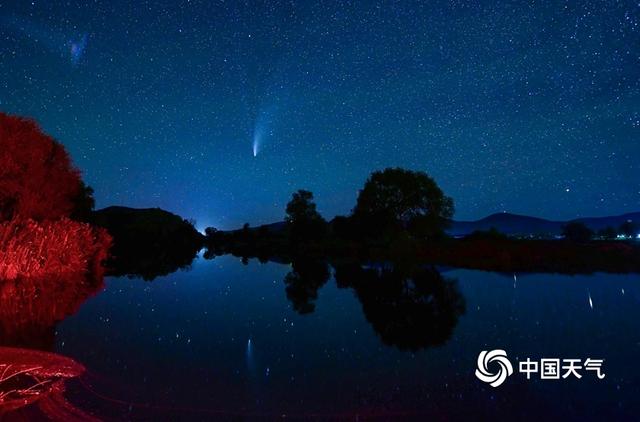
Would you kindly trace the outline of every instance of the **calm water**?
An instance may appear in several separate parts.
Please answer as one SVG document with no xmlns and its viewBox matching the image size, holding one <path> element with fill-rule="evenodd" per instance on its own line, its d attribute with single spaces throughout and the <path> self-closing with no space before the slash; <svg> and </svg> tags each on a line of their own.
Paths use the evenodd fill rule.
<svg viewBox="0 0 640 422">
<path fill-rule="evenodd" d="M 637 397 L 640 392 L 640 275 L 600 275 L 586 276 L 500 274 L 466 270 L 443 270 L 437 288 L 423 301 L 384 300 L 360 288 L 344 285 L 352 273 L 342 271 L 337 284 L 333 275 L 323 285 L 322 275 L 309 282 L 297 283 L 290 265 L 252 261 L 245 265 L 235 257 L 225 256 L 208 261 L 198 257 L 190 271 L 182 271 L 147 282 L 140 279 L 107 278 L 105 290 L 87 300 L 77 313 L 56 326 L 55 351 L 86 365 L 89 374 L 67 393 L 74 404 L 112 418 L 160 418 L 209 419 L 222 416 L 270 417 L 378 417 L 382 419 L 458 416 L 462 417 L 505 416 L 534 417 L 544 414 L 579 419 L 610 415 L 619 419 L 636 419 L 640 408 Z M 505 349 L 512 362 L 529 357 L 604 358 L 605 379 L 599 381 L 593 373 L 583 373 L 583 379 L 528 380 L 516 371 L 501 387 L 493 388 L 474 377 L 478 352 L 497 348 Z M 312 265 L 305 270 L 310 278 L 324 270 Z M 415 301 L 427 306 L 426 315 L 416 307 Z"/>
</svg>

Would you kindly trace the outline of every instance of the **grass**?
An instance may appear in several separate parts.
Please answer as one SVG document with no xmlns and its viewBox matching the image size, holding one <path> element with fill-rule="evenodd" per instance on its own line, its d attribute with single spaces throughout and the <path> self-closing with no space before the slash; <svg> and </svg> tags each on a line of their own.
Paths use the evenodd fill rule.
<svg viewBox="0 0 640 422">
<path fill-rule="evenodd" d="M 21 277 L 38 277 L 53 274 L 64 274 L 72 272 L 84 271 L 95 273 L 101 271 L 101 264 L 107 257 L 111 242 L 111 238 L 106 230 L 93 227 L 88 224 L 78 222 L 65 218 L 60 220 L 39 222 L 29 219 L 22 220 L 18 219 L 5 222 L 0 224 L 0 279 L 11 280 Z"/>
</svg>

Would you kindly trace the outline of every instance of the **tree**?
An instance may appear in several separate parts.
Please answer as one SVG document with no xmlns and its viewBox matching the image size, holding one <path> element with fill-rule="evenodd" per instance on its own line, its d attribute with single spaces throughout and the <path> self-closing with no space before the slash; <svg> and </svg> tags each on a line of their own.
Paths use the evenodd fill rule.
<svg viewBox="0 0 640 422">
<path fill-rule="evenodd" d="M 49 136 L 43 133 L 35 122 L 31 120 L 0 113 L 0 221 L 13 219 L 18 217 L 39 220 L 53 220 L 70 216 L 74 210 L 75 204 L 82 186 L 79 172 L 72 164 L 69 156 L 62 145 Z"/>
<path fill-rule="evenodd" d="M 41 131 L 37 124 L 31 120 L 0 113 L 0 277 L 3 281 L 10 279 L 63 275 L 66 281 L 69 274 L 88 273 L 93 270 L 102 271 L 102 262 L 108 255 L 111 239 L 107 231 L 69 218 L 87 218 L 94 204 L 91 189 L 82 183 L 79 172 L 72 164 L 69 156 L 63 146 Z"/>
<path fill-rule="evenodd" d="M 291 201 L 287 204 L 285 220 L 290 230 L 291 238 L 294 242 L 309 240 L 317 240 L 326 234 L 326 222 L 316 209 L 316 205 L 313 201 L 313 196 L 312 192 L 304 190 L 299 190 L 293 194 Z"/>
<path fill-rule="evenodd" d="M 631 221 L 626 221 L 621 225 L 619 229 L 620 233 L 628 237 L 635 237 L 637 229 L 635 224 Z"/>
<path fill-rule="evenodd" d="M 608 240 L 613 239 L 615 239 L 617 235 L 617 232 L 613 227 L 609 226 L 605 228 L 598 231 L 598 236 L 602 239 Z"/>
<path fill-rule="evenodd" d="M 562 233 L 565 239 L 575 242 L 587 242 L 592 239 L 593 233 L 584 223 L 578 222 L 571 222 L 563 226 L 563 231 Z"/>
<path fill-rule="evenodd" d="M 444 194 L 435 181 L 424 172 L 407 170 L 399 168 L 388 168 L 382 171 L 377 171 L 371 174 L 359 194 L 353 215 L 367 235 L 383 235 L 405 230 L 416 236 L 430 238 L 442 236 L 454 212 L 453 200 Z"/>
<path fill-rule="evenodd" d="M 482 240 L 493 240 L 495 241 L 508 239 L 508 236 L 501 232 L 494 227 L 492 227 L 488 230 L 476 230 L 471 233 L 465 237 L 465 239 Z"/>
<path fill-rule="evenodd" d="M 72 219 L 80 221 L 89 221 L 91 214 L 95 207 L 94 191 L 92 187 L 87 185 L 82 181 L 80 181 L 80 185 L 77 193 L 73 200 L 74 205 L 71 217 Z"/>
<path fill-rule="evenodd" d="M 316 209 L 316 205 L 313 201 L 313 193 L 305 190 L 298 190 L 297 192 L 293 193 L 291 201 L 287 204 L 286 211 L 285 222 L 294 224 L 300 222 L 323 219 L 322 218 Z"/>
</svg>

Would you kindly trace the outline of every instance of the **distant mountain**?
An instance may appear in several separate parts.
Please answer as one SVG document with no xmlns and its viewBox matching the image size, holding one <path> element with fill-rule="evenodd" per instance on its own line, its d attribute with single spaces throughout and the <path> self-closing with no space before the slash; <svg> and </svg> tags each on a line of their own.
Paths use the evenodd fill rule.
<svg viewBox="0 0 640 422">
<path fill-rule="evenodd" d="M 585 218 L 581 218 L 568 221 L 554 221 L 533 217 L 507 213 L 496 213 L 476 221 L 453 221 L 448 233 L 452 235 L 457 236 L 467 235 L 477 230 L 487 230 L 494 228 L 505 234 L 512 235 L 527 235 L 531 234 L 536 235 L 556 235 L 562 233 L 562 227 L 569 222 L 582 222 L 590 228 L 595 231 L 610 227 L 617 228 L 625 222 L 630 220 L 640 225 L 640 212 L 616 216 Z"/>
<path fill-rule="evenodd" d="M 528 216 L 509 213 L 496 213 L 475 221 L 452 221 L 452 225 L 447 232 L 453 236 L 462 236 L 467 235 L 477 230 L 489 230 L 493 228 L 507 235 L 543 235 L 552 236 L 561 234 L 563 226 L 569 222 L 582 222 L 592 230 L 597 231 L 609 227 L 616 229 L 625 222 L 631 221 L 640 226 L 640 211 L 616 216 L 582 218 L 566 221 L 557 221 Z M 250 228 L 256 230 L 262 227 L 273 233 L 281 232 L 286 226 L 286 222 L 278 222 Z"/>
</svg>

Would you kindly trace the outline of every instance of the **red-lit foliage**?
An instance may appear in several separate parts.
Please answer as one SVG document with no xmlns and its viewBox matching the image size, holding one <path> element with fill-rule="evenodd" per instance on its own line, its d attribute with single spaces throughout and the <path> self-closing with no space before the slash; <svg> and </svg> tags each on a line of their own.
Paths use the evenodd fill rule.
<svg viewBox="0 0 640 422">
<path fill-rule="evenodd" d="M 71 273 L 101 271 L 101 262 L 106 259 L 111 240 L 106 231 L 68 219 L 75 208 L 82 184 L 79 172 L 73 165 L 64 147 L 49 136 L 43 133 L 34 121 L 0 113 L 0 282 L 21 277 L 38 277 L 54 274 L 61 276 Z"/>
<path fill-rule="evenodd" d="M 11 280 L 20 277 L 38 277 L 54 274 L 58 276 L 74 273 L 85 273 L 100 274 L 102 270 L 101 264 L 107 257 L 109 248 L 111 244 L 111 238 L 104 229 L 64 218 L 56 221 L 36 222 L 32 220 L 12 220 L 0 224 L 0 280 Z"/>
<path fill-rule="evenodd" d="M 64 147 L 49 136 L 43 133 L 35 122 L 31 120 L 0 113 L 0 221 L 18 218 L 30 218 L 39 221 L 69 216 L 74 206 L 74 198 L 78 195 L 81 181 L 79 172 L 73 165 Z"/>
</svg>

